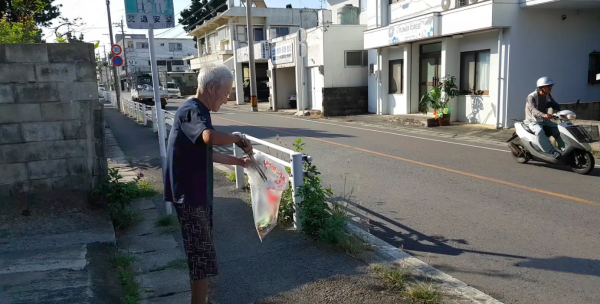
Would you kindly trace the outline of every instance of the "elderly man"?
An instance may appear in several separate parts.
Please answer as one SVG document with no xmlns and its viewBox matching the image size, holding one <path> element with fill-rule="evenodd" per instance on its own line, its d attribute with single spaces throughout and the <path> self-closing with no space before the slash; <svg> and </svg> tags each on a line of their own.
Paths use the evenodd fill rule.
<svg viewBox="0 0 600 304">
<path fill-rule="evenodd" d="M 212 234 L 213 220 L 212 204 L 213 198 L 213 162 L 247 167 L 248 160 L 234 157 L 213 151 L 213 146 L 229 145 L 235 143 L 244 148 L 247 153 L 252 153 L 252 147 L 249 141 L 242 137 L 217 131 L 212 126 L 210 111 L 217 112 L 223 104 L 227 103 L 228 96 L 231 91 L 234 78 L 228 68 L 223 65 L 206 65 L 199 72 L 197 94 L 178 109 L 174 118 L 174 124 L 169 137 L 167 152 L 167 164 L 165 180 L 165 201 L 174 203 L 181 227 L 190 273 L 192 297 L 192 304 L 206 303 L 208 291 L 208 278 L 217 275 L 217 265 Z"/>
<path fill-rule="evenodd" d="M 535 134 L 541 147 L 544 152 L 549 154 L 556 158 L 560 157 L 561 153 L 555 150 L 546 134 L 546 130 L 550 132 L 552 136 L 555 140 L 560 151 L 564 148 L 565 144 L 560 135 L 557 124 L 551 120 L 554 116 L 548 113 L 548 109 L 552 108 L 555 111 L 560 111 L 560 106 L 551 95 L 552 89 L 554 85 L 554 81 L 548 77 L 542 77 L 537 80 L 536 85 L 537 89 L 528 95 L 526 101 L 525 113 L 526 117 L 525 121 L 529 127 Z"/>
</svg>

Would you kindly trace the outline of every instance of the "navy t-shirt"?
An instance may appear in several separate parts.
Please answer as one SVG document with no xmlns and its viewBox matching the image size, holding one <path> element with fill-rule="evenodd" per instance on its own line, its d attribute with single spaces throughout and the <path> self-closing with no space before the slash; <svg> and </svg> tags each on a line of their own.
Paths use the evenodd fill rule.
<svg viewBox="0 0 600 304">
<path fill-rule="evenodd" d="M 164 193 L 165 201 L 176 203 L 180 202 L 195 207 L 211 206 L 213 199 L 213 151 L 211 146 L 204 143 L 202 137 L 202 131 L 213 128 L 209 109 L 196 98 L 192 98 L 179 108 L 175 114 L 173 126 L 170 132 L 167 148 L 167 167 L 165 171 L 165 189 Z"/>
</svg>

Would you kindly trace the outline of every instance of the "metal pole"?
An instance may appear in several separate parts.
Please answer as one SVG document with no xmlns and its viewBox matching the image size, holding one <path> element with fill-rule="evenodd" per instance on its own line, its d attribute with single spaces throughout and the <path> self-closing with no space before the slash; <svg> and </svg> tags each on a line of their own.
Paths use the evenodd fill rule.
<svg viewBox="0 0 600 304">
<path fill-rule="evenodd" d="M 299 204 L 302 202 L 302 198 L 298 194 L 298 189 L 303 186 L 304 171 L 303 166 L 303 153 L 296 152 L 291 154 L 292 164 L 292 185 L 294 208 L 295 211 L 293 216 L 294 226 L 295 229 L 300 230 L 302 229 L 301 224 L 301 212 Z"/>
<path fill-rule="evenodd" d="M 244 171 L 243 167 L 239 166 L 234 166 L 235 170 L 236 186 L 237 189 L 243 189 L 245 186 L 245 180 Z M 240 148 L 235 144 L 233 144 L 234 156 L 237 157 L 243 157 L 243 152 L 241 148 Z M 239 132 L 235 132 L 232 134 L 240 136 L 243 135 Z"/>
<path fill-rule="evenodd" d="M 120 78 L 118 74 L 117 75 L 117 71 L 116 66 L 112 65 L 112 71 L 113 69 L 115 87 L 116 95 L 118 101 L 120 101 L 121 97 L 120 82 Z M 109 30 L 111 46 L 114 45 L 114 40 L 113 35 L 111 18 L 110 5 L 110 0 L 106 0 L 107 11 L 108 19 Z M 121 106 L 120 108 L 120 103 L 117 103 L 117 108 L 120 112 Z"/>
<path fill-rule="evenodd" d="M 253 112 L 258 112 L 257 99 L 256 92 L 257 94 L 256 81 L 255 61 L 254 54 L 254 33 L 252 23 L 252 14 L 251 10 L 252 4 L 252 0 L 246 0 L 246 15 L 247 21 L 248 53 L 249 59 L 250 81 L 250 99 Z"/>
<path fill-rule="evenodd" d="M 124 24 L 123 20 L 121 20 L 120 25 L 122 35 L 123 43 L 123 48 L 122 50 L 124 58 L 124 63 L 126 74 L 126 82 L 129 83 L 128 78 L 129 80 L 129 70 L 127 58 L 127 52 L 126 47 L 127 49 L 124 31 Z M 128 84 L 127 89 L 129 91 L 130 91 L 130 87 Z"/>
<path fill-rule="evenodd" d="M 158 71 L 155 52 L 154 35 L 154 31 L 151 27 L 148 31 L 149 41 L 150 58 L 152 75 L 153 87 L 155 106 L 157 113 L 158 126 L 159 144 L 163 177 L 165 176 L 166 162 L 166 153 L 165 130 L 165 120 L 164 113 L 161 106 L 160 92 L 158 75 Z M 170 202 L 165 202 L 165 206 L 167 214 L 172 214 L 172 207 Z"/>
</svg>

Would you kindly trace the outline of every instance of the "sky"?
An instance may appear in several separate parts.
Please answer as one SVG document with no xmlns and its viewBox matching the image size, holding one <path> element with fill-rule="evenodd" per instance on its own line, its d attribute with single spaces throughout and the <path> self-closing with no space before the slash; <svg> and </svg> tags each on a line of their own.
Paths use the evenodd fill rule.
<svg viewBox="0 0 600 304">
<path fill-rule="evenodd" d="M 55 0 L 55 4 L 61 4 L 64 6 L 60 9 L 62 16 L 71 19 L 81 17 L 84 24 L 81 28 L 81 31 L 84 35 L 84 41 L 94 43 L 100 41 L 100 52 L 102 52 L 102 47 L 105 46 L 108 53 L 110 50 L 110 42 L 106 4 L 106 0 Z M 295 8 L 326 8 L 327 4 L 325 0 L 265 0 L 268 7 L 285 7 L 286 4 L 291 4 Z M 111 17 L 113 23 L 117 23 L 124 19 L 124 0 L 112 0 L 110 3 Z M 182 26 L 176 26 L 176 28 L 171 30 L 155 30 L 155 38 L 187 38 L 186 34 Z M 191 4 L 191 0 L 173 0 L 176 14 L 176 21 L 179 17 L 179 12 Z M 55 37 L 51 30 L 44 29 L 45 39 L 49 42 L 55 42 Z M 125 24 L 124 30 L 126 34 L 147 34 L 147 30 L 128 30 Z M 113 27 L 113 35 L 120 33 L 120 27 Z"/>
</svg>

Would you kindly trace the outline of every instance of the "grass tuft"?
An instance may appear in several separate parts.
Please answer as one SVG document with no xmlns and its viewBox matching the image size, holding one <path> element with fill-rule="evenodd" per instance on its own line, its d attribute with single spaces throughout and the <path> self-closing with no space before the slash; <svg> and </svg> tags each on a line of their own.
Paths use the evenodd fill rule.
<svg viewBox="0 0 600 304">
<path fill-rule="evenodd" d="M 119 284 L 121 285 L 123 294 L 121 298 L 121 303 L 126 304 L 138 304 L 140 301 L 140 288 L 139 284 L 135 280 L 135 274 L 133 270 L 133 265 L 135 258 L 128 253 L 118 252 L 110 259 L 111 264 L 117 269 L 118 273 Z"/>
<path fill-rule="evenodd" d="M 163 234 L 170 234 L 174 233 L 178 231 L 178 229 L 177 224 L 176 226 L 177 221 L 176 217 L 171 215 L 166 215 L 158 218 L 155 223 L 155 227 L 160 227 Z"/>
<path fill-rule="evenodd" d="M 418 283 L 406 289 L 403 293 L 404 297 L 409 303 L 416 304 L 437 304 L 441 302 L 441 293 L 434 288 L 432 284 Z"/>
<path fill-rule="evenodd" d="M 174 260 L 168 263 L 165 267 L 165 269 L 174 269 L 187 270 L 189 266 L 188 265 L 187 259 L 184 258 L 180 259 Z"/>
</svg>

